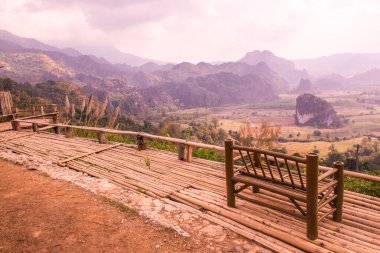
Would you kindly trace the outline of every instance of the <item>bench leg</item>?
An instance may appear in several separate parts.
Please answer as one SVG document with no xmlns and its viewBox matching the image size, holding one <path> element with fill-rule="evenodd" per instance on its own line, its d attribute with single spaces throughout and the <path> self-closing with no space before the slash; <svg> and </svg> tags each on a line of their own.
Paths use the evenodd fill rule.
<svg viewBox="0 0 380 253">
<path fill-rule="evenodd" d="M 255 193 L 259 193 L 260 192 L 260 188 L 256 186 L 252 186 L 252 192 Z"/>
<path fill-rule="evenodd" d="M 233 160 L 233 150 L 232 145 L 233 147 L 233 141 L 229 139 L 225 141 L 225 170 L 226 180 L 227 200 L 227 206 L 231 207 L 235 207 L 235 184 L 232 180 L 233 174 L 234 173 L 233 168 L 234 167 Z"/>
<path fill-rule="evenodd" d="M 227 181 L 227 206 L 230 207 L 235 207 L 236 205 L 235 196 L 236 198 L 235 193 L 235 183 L 231 181 L 228 183 Z"/>
<path fill-rule="evenodd" d="M 314 240 L 318 238 L 318 159 L 319 161 L 318 155 L 314 154 L 307 154 L 306 161 L 307 166 L 306 171 L 306 178 L 307 184 L 306 182 L 307 206 L 306 218 L 307 224 L 307 236 L 309 240 Z"/>
<path fill-rule="evenodd" d="M 344 164 L 341 162 L 334 162 L 334 166 L 338 171 L 334 175 L 334 179 L 337 180 L 337 184 L 334 190 L 334 194 L 338 195 L 337 196 L 337 197 L 334 201 L 334 205 L 336 209 L 336 210 L 333 214 L 333 220 L 339 222 L 343 221 L 342 220 L 342 211 L 343 203 L 344 185 L 343 176 Z"/>
</svg>

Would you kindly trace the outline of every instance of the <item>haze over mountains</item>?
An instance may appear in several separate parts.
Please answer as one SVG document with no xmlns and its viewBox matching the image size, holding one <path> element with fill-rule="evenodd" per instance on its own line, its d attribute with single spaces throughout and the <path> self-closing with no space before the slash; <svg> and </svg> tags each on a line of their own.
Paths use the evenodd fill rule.
<svg viewBox="0 0 380 253">
<path fill-rule="evenodd" d="M 339 74 L 346 77 L 351 77 L 370 70 L 376 68 L 380 68 L 380 53 L 372 53 L 360 54 L 347 53 L 343 54 L 339 54 L 311 59 L 305 59 L 293 60 L 293 61 L 298 69 L 306 69 L 311 74 L 315 76 L 335 74 Z"/>
<path fill-rule="evenodd" d="M 300 84 L 300 80 L 310 80 L 313 90 L 328 89 L 355 88 L 365 85 L 380 85 L 380 54 L 343 54 L 313 59 L 291 61 L 277 56 L 269 51 L 255 51 L 249 52 L 238 61 L 218 64 L 212 64 L 203 62 L 195 64 L 185 62 L 177 64 L 168 64 L 123 53 L 113 48 L 107 48 L 97 51 L 97 55 L 85 55 L 75 49 L 69 48 L 62 49 L 42 43 L 37 40 L 19 37 L 6 31 L 0 31 L 0 67 L 0 77 L 8 77 L 19 82 L 40 83 L 48 80 L 59 81 L 67 81 L 84 88 L 90 92 L 99 91 L 121 95 L 129 98 L 134 104 L 140 108 L 147 106 L 156 106 L 170 103 L 186 107 L 209 106 L 216 106 L 229 103 L 247 103 L 261 101 L 273 100 L 278 93 L 291 91 Z"/>
</svg>

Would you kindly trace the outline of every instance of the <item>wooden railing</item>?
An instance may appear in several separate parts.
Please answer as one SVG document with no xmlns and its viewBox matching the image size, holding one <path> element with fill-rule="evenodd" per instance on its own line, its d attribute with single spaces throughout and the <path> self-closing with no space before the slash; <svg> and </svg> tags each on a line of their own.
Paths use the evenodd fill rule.
<svg viewBox="0 0 380 253">
<path fill-rule="evenodd" d="M 17 118 L 17 113 L 14 113 L 10 114 L 0 115 L 0 122 L 4 121 L 7 122 L 8 122 Z"/>
<path fill-rule="evenodd" d="M 57 112 L 14 119 L 9 119 L 13 122 L 22 122 L 31 124 L 31 125 L 35 131 L 39 131 L 41 126 L 45 129 L 53 128 L 58 135 L 63 129 L 67 137 L 73 137 L 73 129 L 76 129 L 96 132 L 98 137 L 99 143 L 106 143 L 106 139 L 105 137 L 107 133 L 120 135 L 121 136 L 132 136 L 136 137 L 137 144 L 140 151 L 146 148 L 146 144 L 145 140 L 148 139 L 158 140 L 171 142 L 178 145 L 178 158 L 191 163 L 192 155 L 192 148 L 194 147 L 218 151 L 222 152 L 225 151 L 224 147 L 195 142 L 176 138 L 155 135 L 142 132 L 138 132 L 122 130 L 118 130 L 96 127 L 79 126 L 63 124 L 58 123 L 58 112 Z M 356 172 L 348 171 L 345 170 L 343 175 L 351 177 L 380 183 L 380 177 Z M 35 121 L 34 119 L 43 118 L 52 117 L 52 123 Z M 319 166 L 319 170 L 325 172 L 331 170 L 329 167 Z M 16 125 L 12 128 L 15 130 L 20 130 L 17 125 L 18 123 L 11 123 Z M 287 164 L 295 166 L 295 162 L 289 160 Z M 297 163 L 301 168 L 306 166 L 302 163 Z M 283 158 L 278 158 L 279 162 Z M 270 156 L 268 159 L 272 159 Z"/>
<path fill-rule="evenodd" d="M 42 115 L 48 113 L 58 112 L 57 104 L 30 104 L 32 105 L 27 105 L 20 109 L 21 108 L 16 108 L 16 112 L 22 117 L 35 116 Z"/>
<path fill-rule="evenodd" d="M 225 141 L 225 165 L 227 197 L 227 205 L 230 207 L 235 207 L 235 196 L 238 196 L 248 201 L 255 202 L 259 201 L 240 194 L 240 192 L 251 186 L 254 193 L 258 193 L 260 189 L 264 189 L 280 195 L 286 196 L 306 220 L 307 224 L 307 237 L 312 240 L 318 238 L 318 223 L 333 213 L 333 220 L 340 222 L 342 218 L 343 194 L 343 163 L 339 162 L 334 163 L 334 168 L 330 168 L 326 173 L 319 170 L 319 158 L 317 154 L 311 153 L 307 154 L 306 158 L 295 157 L 280 153 L 254 148 L 234 145 L 232 140 Z M 238 152 L 240 156 L 239 159 L 233 157 L 234 151 Z M 240 159 L 240 165 L 235 164 Z M 307 169 L 302 169 L 301 164 Z M 331 208 L 326 208 L 328 204 Z"/>
<path fill-rule="evenodd" d="M 69 138 L 73 137 L 73 129 L 83 130 L 88 131 L 92 131 L 97 133 L 98 141 L 102 144 L 106 143 L 106 134 L 116 134 L 121 136 L 136 137 L 137 145 L 139 150 L 146 149 L 146 139 L 165 141 L 174 143 L 178 145 L 178 158 L 187 162 L 191 162 L 192 158 L 192 149 L 193 147 L 206 149 L 220 151 L 224 151 L 223 147 L 196 142 L 175 138 L 155 135 L 142 132 L 138 132 L 103 128 L 96 127 L 80 126 L 61 124 L 58 123 L 58 113 L 51 113 L 47 114 L 26 117 L 12 120 L 13 130 L 17 131 L 21 129 L 21 123 L 27 123 L 31 124 L 34 132 L 38 132 L 40 127 L 49 128 L 53 128 L 56 134 L 60 133 L 63 128 L 65 136 Z M 40 118 L 46 118 L 48 117 L 52 117 L 52 123 L 46 122 L 40 122 L 33 120 Z"/>
</svg>

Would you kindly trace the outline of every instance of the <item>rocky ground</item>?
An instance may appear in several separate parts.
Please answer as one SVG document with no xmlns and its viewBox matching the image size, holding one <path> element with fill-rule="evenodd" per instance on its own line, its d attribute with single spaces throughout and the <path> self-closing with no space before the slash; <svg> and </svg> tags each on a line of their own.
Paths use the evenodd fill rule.
<svg viewBox="0 0 380 253">
<path fill-rule="evenodd" d="M 158 238 L 158 241 L 153 240 L 155 246 L 141 251 L 128 250 L 128 252 L 153 252 L 160 249 L 164 252 L 180 252 L 184 251 L 195 252 L 269 252 L 269 251 L 242 237 L 233 232 L 213 223 L 206 219 L 202 212 L 181 204 L 173 202 L 168 199 L 155 199 L 140 193 L 120 187 L 104 179 L 93 178 L 81 172 L 77 172 L 66 167 L 62 167 L 36 157 L 27 156 L 13 153 L 9 150 L 0 148 L 0 157 L 24 166 L 30 171 L 36 170 L 51 178 L 56 179 L 64 180 L 89 191 L 108 200 L 115 201 L 111 203 L 119 203 L 129 209 L 135 210 L 144 221 L 144 224 L 149 225 L 167 228 L 175 232 L 168 235 L 158 231 L 156 235 L 151 238 Z M 182 238 L 176 248 L 167 243 L 171 236 L 175 238 Z M 0 184 L 0 189 L 6 187 Z M 0 252 L 2 252 L 1 243 L 0 245 Z M 139 239 L 144 240 L 144 236 Z"/>
</svg>

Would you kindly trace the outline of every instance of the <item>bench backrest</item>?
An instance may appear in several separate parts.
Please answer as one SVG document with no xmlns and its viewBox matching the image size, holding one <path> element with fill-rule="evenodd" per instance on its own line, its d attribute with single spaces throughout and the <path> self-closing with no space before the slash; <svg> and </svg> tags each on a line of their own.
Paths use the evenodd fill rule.
<svg viewBox="0 0 380 253">
<path fill-rule="evenodd" d="M 310 166 L 310 159 L 287 155 L 282 153 L 259 149 L 257 148 L 234 145 L 232 147 L 233 152 L 240 154 L 234 158 L 235 161 L 239 160 L 242 166 L 239 169 L 240 173 L 248 175 L 275 183 L 283 185 L 289 186 L 295 189 L 306 190 L 306 179 L 305 177 L 306 167 Z M 312 155 L 317 157 L 314 161 L 318 161 L 318 155 L 315 154 L 309 154 L 308 156 Z M 318 162 L 311 167 L 318 169 Z"/>
</svg>

